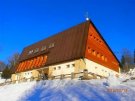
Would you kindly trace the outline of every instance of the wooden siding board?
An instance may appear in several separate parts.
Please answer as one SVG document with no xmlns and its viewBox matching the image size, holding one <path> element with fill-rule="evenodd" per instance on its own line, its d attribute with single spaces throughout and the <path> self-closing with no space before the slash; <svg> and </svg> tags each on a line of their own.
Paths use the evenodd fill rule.
<svg viewBox="0 0 135 101">
<path fill-rule="evenodd" d="M 119 63 L 108 47 L 106 43 L 99 34 L 96 30 L 92 23 L 91 23 L 89 28 L 89 32 L 87 42 L 87 44 L 85 56 L 86 58 L 102 65 L 118 72 L 119 72 L 119 65 L 118 66 L 117 64 L 120 64 Z M 101 56 L 100 58 L 98 57 L 97 56 L 97 52 L 101 55 L 102 55 L 107 58 L 107 61 L 101 59 Z M 96 55 L 93 55 L 91 51 L 91 53 L 88 53 L 88 47 L 90 47 L 90 49 L 95 51 L 96 53 Z M 111 63 L 114 61 L 115 63 L 116 61 L 116 65 L 115 64 Z M 99 41 L 100 39 L 102 42 L 101 44 Z M 98 38 L 98 42 L 97 40 Z"/>
</svg>

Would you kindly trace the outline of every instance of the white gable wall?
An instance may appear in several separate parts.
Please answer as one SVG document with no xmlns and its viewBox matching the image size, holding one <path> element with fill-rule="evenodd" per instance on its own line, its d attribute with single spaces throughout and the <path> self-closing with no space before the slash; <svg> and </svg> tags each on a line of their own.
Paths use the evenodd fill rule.
<svg viewBox="0 0 135 101">
<path fill-rule="evenodd" d="M 104 66 L 90 60 L 86 59 L 85 60 L 86 66 L 86 70 L 87 68 L 89 73 L 90 72 L 101 75 L 102 76 L 107 76 L 105 77 L 110 76 L 108 75 L 113 73 L 114 75 L 119 74 L 119 73 Z"/>
</svg>

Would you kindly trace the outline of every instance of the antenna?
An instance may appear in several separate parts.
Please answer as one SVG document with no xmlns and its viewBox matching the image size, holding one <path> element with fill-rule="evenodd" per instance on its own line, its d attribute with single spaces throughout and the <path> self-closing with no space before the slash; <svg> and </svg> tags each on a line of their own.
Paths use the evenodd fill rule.
<svg viewBox="0 0 135 101">
<path fill-rule="evenodd" d="M 85 17 L 86 21 L 88 21 L 89 20 L 88 13 L 89 12 L 86 12 Z"/>
</svg>

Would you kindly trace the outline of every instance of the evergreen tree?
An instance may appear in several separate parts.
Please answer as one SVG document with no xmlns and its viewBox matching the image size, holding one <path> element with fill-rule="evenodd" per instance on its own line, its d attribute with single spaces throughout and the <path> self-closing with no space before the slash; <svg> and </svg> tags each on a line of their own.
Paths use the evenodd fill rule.
<svg viewBox="0 0 135 101">
<path fill-rule="evenodd" d="M 125 73 L 125 69 L 126 61 L 124 55 L 122 55 L 120 66 L 123 72 L 124 71 Z"/>
<path fill-rule="evenodd" d="M 3 70 L 2 74 L 2 78 L 7 79 L 11 78 L 11 70 L 7 67 Z"/>
<path fill-rule="evenodd" d="M 125 64 L 125 58 L 122 54 L 121 63 L 121 65 L 124 66 Z"/>
</svg>

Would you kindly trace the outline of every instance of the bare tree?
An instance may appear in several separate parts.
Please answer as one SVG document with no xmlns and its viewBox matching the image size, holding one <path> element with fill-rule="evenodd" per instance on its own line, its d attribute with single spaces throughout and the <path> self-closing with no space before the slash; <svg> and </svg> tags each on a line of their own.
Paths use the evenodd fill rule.
<svg viewBox="0 0 135 101">
<path fill-rule="evenodd" d="M 17 64 L 19 60 L 20 54 L 18 53 L 14 53 L 8 60 L 8 67 L 10 68 L 12 73 L 15 71 Z"/>
<path fill-rule="evenodd" d="M 0 61 L 0 71 L 1 71 L 5 70 L 3 69 L 6 68 L 6 64 L 4 62 Z"/>
<path fill-rule="evenodd" d="M 122 50 L 122 54 L 121 63 L 123 67 L 123 69 L 126 73 L 131 67 L 132 69 L 132 64 L 134 64 L 134 58 L 131 52 L 130 50 L 129 52 L 129 50 L 125 48 L 125 49 Z"/>
</svg>

